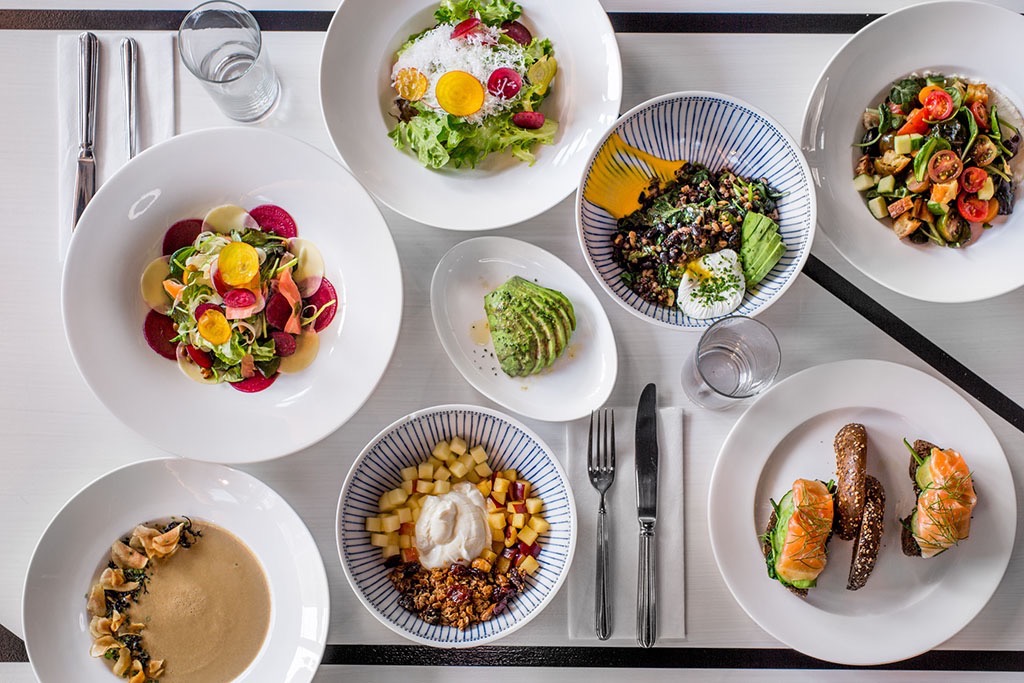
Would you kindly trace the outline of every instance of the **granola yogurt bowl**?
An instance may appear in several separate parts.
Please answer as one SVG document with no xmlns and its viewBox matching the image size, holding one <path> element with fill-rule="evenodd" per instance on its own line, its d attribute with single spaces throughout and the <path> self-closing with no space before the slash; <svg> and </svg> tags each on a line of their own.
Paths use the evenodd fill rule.
<svg viewBox="0 0 1024 683">
<path fill-rule="evenodd" d="M 336 533 L 340 559 L 348 581 L 363 605 L 385 626 L 416 643 L 447 648 L 471 647 L 494 641 L 524 626 L 552 600 L 568 574 L 577 535 L 575 505 L 566 474 L 550 448 L 528 428 L 504 413 L 471 405 L 444 405 L 421 410 L 401 418 L 383 430 L 360 453 L 347 476 L 339 498 Z M 437 553 L 435 543 L 447 543 L 446 553 Z"/>
</svg>

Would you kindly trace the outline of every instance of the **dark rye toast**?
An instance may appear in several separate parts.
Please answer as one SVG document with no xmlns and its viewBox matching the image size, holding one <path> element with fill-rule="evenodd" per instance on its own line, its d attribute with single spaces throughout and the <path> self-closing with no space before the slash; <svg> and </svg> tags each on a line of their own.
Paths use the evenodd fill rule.
<svg viewBox="0 0 1024 683">
<path fill-rule="evenodd" d="M 842 427 L 836 435 L 834 440 L 837 480 L 836 536 L 844 540 L 853 540 L 857 537 L 864 511 L 866 495 L 866 475 L 867 441 L 866 429 L 863 424 L 851 423 Z"/>
<path fill-rule="evenodd" d="M 871 475 L 866 475 L 866 494 L 862 520 L 855 539 L 847 587 L 848 590 L 858 590 L 864 586 L 874 568 L 879 550 L 884 529 L 884 516 L 885 496 L 884 489 L 879 481 Z"/>
<path fill-rule="evenodd" d="M 908 515 L 900 520 L 901 524 L 901 547 L 904 554 L 911 557 L 922 557 L 920 546 L 915 538 L 911 527 L 913 515 L 916 508 L 916 500 L 920 495 L 922 491 L 917 481 L 918 460 L 910 454 L 908 473 L 912 482 L 915 495 L 915 507 L 911 509 Z M 936 445 L 923 439 L 919 439 L 914 442 L 912 447 L 914 451 L 921 460 L 929 457 L 933 448 L 940 448 Z"/>
</svg>

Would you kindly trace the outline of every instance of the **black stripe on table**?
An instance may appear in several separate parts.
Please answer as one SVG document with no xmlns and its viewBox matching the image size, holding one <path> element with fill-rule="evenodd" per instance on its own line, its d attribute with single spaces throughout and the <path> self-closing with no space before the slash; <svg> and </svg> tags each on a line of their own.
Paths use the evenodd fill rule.
<svg viewBox="0 0 1024 683">
<path fill-rule="evenodd" d="M 621 33 L 784 33 L 853 34 L 881 15 L 872 14 L 782 13 L 673 13 L 610 12 L 609 17 L 615 31 Z M 168 31 L 177 29 L 187 12 L 174 10 L 56 10 L 10 9 L 0 11 L 0 29 L 77 31 L 86 30 L 110 30 L 117 31 L 150 30 Z M 262 29 L 270 31 L 325 31 L 333 15 L 331 11 L 274 11 L 253 11 Z"/>
</svg>

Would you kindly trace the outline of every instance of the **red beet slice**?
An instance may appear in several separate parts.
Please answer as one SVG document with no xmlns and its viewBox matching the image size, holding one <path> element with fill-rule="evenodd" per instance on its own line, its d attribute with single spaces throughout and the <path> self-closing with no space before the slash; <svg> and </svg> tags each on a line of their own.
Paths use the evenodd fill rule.
<svg viewBox="0 0 1024 683">
<path fill-rule="evenodd" d="M 538 129 L 542 127 L 545 121 L 544 113 L 532 111 L 524 111 L 513 114 L 512 123 L 521 128 L 528 129 Z"/>
<path fill-rule="evenodd" d="M 315 310 L 319 310 L 324 305 L 333 300 L 335 303 L 325 309 L 316 320 L 314 323 L 314 331 L 319 332 L 326 328 L 333 320 L 338 309 L 337 294 L 335 288 L 328 279 L 324 277 L 320 287 L 315 293 L 305 300 L 305 305 L 309 306 L 313 306 Z"/>
<path fill-rule="evenodd" d="M 216 310 L 220 311 L 222 309 L 220 307 L 214 304 L 210 303 L 203 303 L 196 307 L 194 313 L 194 317 L 197 322 L 207 310 Z"/>
<path fill-rule="evenodd" d="M 269 377 L 265 377 L 258 372 L 253 377 L 247 378 L 237 382 L 229 383 L 233 388 L 244 393 L 255 393 L 264 390 L 274 383 L 279 373 L 275 373 Z"/>
<path fill-rule="evenodd" d="M 195 240 L 202 231 L 203 220 L 198 219 L 186 219 L 177 222 L 170 227 L 165 234 L 163 241 L 163 255 L 170 255 L 181 248 L 192 245 Z"/>
<path fill-rule="evenodd" d="M 520 44 L 525 46 L 530 44 L 533 39 L 531 32 L 522 24 L 517 21 L 507 21 L 502 24 L 502 31 L 510 38 Z"/>
<path fill-rule="evenodd" d="M 257 222 L 263 231 L 272 232 L 282 237 L 290 239 L 297 236 L 297 224 L 287 211 L 277 205 L 267 204 L 256 207 L 249 211 L 250 216 Z"/>
<path fill-rule="evenodd" d="M 212 360 L 209 353 L 191 345 L 186 345 L 186 350 L 189 356 L 200 368 L 212 368 Z"/>
<path fill-rule="evenodd" d="M 276 356 L 281 357 L 287 357 L 295 353 L 297 344 L 294 338 L 291 334 L 281 331 L 273 331 L 271 336 L 275 343 Z"/>
<path fill-rule="evenodd" d="M 175 324 L 171 318 L 150 309 L 145 319 L 144 326 L 144 336 L 150 347 L 158 354 L 172 361 L 177 361 L 176 351 L 177 342 L 170 342 L 178 334 Z"/>
<path fill-rule="evenodd" d="M 520 91 L 522 84 L 522 77 L 514 70 L 507 67 L 501 67 L 492 72 L 488 80 L 487 88 L 490 93 L 496 97 L 507 99 L 514 97 Z"/>
<path fill-rule="evenodd" d="M 244 289 L 233 289 L 226 292 L 223 296 L 224 301 L 227 306 L 233 308 L 246 308 L 253 305 L 256 301 L 256 296 L 252 291 Z"/>
<path fill-rule="evenodd" d="M 281 330 L 283 330 L 292 314 L 292 307 L 284 296 L 279 293 L 275 293 L 270 297 L 264 310 L 268 324 L 272 327 Z"/>
<path fill-rule="evenodd" d="M 451 39 L 457 39 L 467 36 L 476 31 L 480 28 L 482 23 L 480 19 L 476 17 L 471 17 L 464 20 L 455 26 L 451 34 Z"/>
<path fill-rule="evenodd" d="M 220 275 L 216 262 L 214 265 L 211 269 L 211 275 L 213 284 L 216 292 L 222 297 L 231 289 L 223 280 Z"/>
</svg>

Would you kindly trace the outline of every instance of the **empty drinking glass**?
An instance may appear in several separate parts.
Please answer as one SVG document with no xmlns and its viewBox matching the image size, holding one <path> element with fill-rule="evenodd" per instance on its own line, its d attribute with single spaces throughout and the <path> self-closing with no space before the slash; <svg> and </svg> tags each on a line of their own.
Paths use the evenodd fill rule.
<svg viewBox="0 0 1024 683">
<path fill-rule="evenodd" d="M 280 84 L 262 42 L 260 28 L 254 17 L 242 7 L 226 0 L 215 0 L 198 5 L 184 19 L 179 29 L 178 44 L 183 63 L 201 82 L 225 115 L 240 122 L 256 122 L 271 112 L 280 97 Z"/>
<path fill-rule="evenodd" d="M 697 405 L 712 409 L 723 408 L 755 395 L 770 386 L 777 374 L 781 363 L 781 352 L 777 339 L 769 328 L 761 322 L 745 316 L 731 316 L 718 321 L 705 330 L 694 352 L 683 365 L 682 383 L 687 396 Z"/>
</svg>

